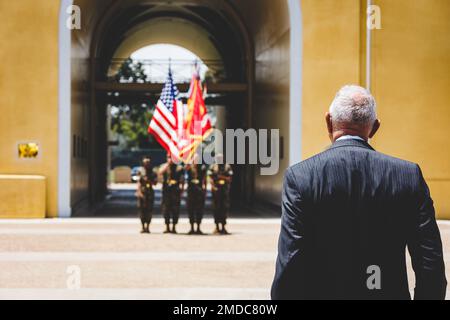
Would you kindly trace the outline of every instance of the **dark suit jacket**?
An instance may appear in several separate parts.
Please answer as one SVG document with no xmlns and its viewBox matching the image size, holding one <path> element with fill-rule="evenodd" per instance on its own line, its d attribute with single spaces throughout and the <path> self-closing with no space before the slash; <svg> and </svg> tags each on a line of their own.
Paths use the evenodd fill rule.
<svg viewBox="0 0 450 320">
<path fill-rule="evenodd" d="M 445 271 L 440 234 L 436 223 L 433 205 L 429 190 L 418 165 L 376 152 L 368 143 L 357 140 L 342 140 L 334 143 L 328 150 L 289 168 L 285 175 L 282 198 L 282 221 L 275 277 L 272 288 L 272 299 L 410 299 L 407 278 L 405 252 L 408 247 L 416 277 L 415 299 L 445 299 L 446 286 Z M 380 289 L 372 288 L 379 278 Z"/>
</svg>

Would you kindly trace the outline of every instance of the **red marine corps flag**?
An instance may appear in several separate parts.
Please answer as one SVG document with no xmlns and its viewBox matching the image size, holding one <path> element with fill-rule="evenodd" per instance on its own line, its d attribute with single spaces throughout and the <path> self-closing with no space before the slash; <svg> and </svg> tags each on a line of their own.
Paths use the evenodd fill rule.
<svg viewBox="0 0 450 320">
<path fill-rule="evenodd" d="M 148 129 L 148 132 L 153 135 L 163 148 L 176 159 L 180 159 L 180 149 L 184 147 L 187 143 L 182 143 L 181 138 L 184 134 L 183 131 L 185 126 L 184 123 L 184 109 L 182 102 L 177 99 L 179 92 L 173 81 L 171 70 L 169 69 L 169 73 L 153 116 Z"/>
<path fill-rule="evenodd" d="M 181 151 L 182 158 L 189 162 L 190 160 L 203 140 L 212 132 L 212 127 L 210 118 L 204 101 L 203 91 L 197 67 L 191 82 L 187 107 L 187 115 L 185 121 L 185 129 L 184 131 L 186 135 L 184 141 L 187 137 L 188 144 Z"/>
</svg>

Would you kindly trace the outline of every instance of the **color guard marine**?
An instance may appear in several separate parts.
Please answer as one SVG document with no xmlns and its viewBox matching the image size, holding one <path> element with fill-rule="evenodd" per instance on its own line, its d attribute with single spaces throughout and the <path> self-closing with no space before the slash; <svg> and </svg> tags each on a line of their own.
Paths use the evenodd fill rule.
<svg viewBox="0 0 450 320">
<path fill-rule="evenodd" d="M 184 170 L 182 165 L 174 163 L 170 153 L 167 156 L 167 162 L 160 167 L 159 172 L 163 179 L 162 202 L 162 212 L 165 220 L 166 228 L 165 233 L 176 233 L 176 226 L 178 222 L 180 213 L 180 209 L 181 195 L 184 189 Z M 172 223 L 172 228 L 170 228 L 170 223 Z"/>
<path fill-rule="evenodd" d="M 151 222 L 154 204 L 154 191 L 153 187 L 157 182 L 157 173 L 153 169 L 151 165 L 151 157 L 144 157 L 142 161 L 142 168 L 139 179 L 137 183 L 137 188 L 136 195 L 138 199 L 138 204 L 142 229 L 141 233 L 150 233 L 149 226 Z"/>
<path fill-rule="evenodd" d="M 187 204 L 188 212 L 191 228 L 189 234 L 202 234 L 200 227 L 203 218 L 205 203 L 205 197 L 207 189 L 207 167 L 204 165 L 198 163 L 198 158 L 197 153 L 193 158 L 192 164 L 187 164 L 185 169 L 187 178 L 188 185 L 187 196 Z M 197 228 L 194 227 L 196 223 Z"/>
<path fill-rule="evenodd" d="M 216 163 L 210 167 L 209 174 L 211 179 L 211 183 L 214 206 L 214 217 L 216 228 L 213 234 L 228 234 L 228 233 L 225 227 L 229 208 L 230 206 L 230 201 L 229 197 L 230 187 L 232 180 L 233 172 L 231 166 L 223 163 L 223 155 L 220 154 L 216 156 Z"/>
</svg>

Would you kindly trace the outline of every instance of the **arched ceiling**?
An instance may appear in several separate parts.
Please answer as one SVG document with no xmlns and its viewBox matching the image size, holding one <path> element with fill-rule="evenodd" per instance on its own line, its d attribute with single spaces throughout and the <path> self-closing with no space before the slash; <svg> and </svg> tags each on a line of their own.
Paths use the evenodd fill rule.
<svg viewBox="0 0 450 320">
<path fill-rule="evenodd" d="M 223 1 L 213 0 L 156 1 L 142 0 L 120 0 L 112 4 L 101 19 L 95 32 L 91 54 L 97 60 L 96 77 L 101 78 L 107 74 L 112 59 L 127 58 L 135 51 L 148 45 L 162 43 L 177 45 L 185 48 L 198 56 L 203 60 L 222 60 L 228 79 L 232 81 L 243 81 L 247 76 L 244 62 L 251 54 L 248 48 L 252 46 L 243 37 L 239 22 L 235 22 L 236 17 L 228 18 Z M 110 0 L 99 0 L 101 2 Z"/>
<path fill-rule="evenodd" d="M 209 33 L 203 28 L 187 20 L 176 18 L 157 18 L 142 23 L 127 31 L 124 35 L 124 41 L 118 47 L 113 56 L 114 59 L 128 58 L 134 52 L 139 49 L 149 45 L 163 43 L 181 46 L 194 53 L 202 60 L 221 60 L 221 56 L 211 39 Z"/>
</svg>

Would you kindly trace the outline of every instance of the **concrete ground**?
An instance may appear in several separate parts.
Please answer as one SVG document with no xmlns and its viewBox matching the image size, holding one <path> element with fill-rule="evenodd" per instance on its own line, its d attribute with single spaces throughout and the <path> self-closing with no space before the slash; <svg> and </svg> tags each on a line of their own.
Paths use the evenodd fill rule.
<svg viewBox="0 0 450 320">
<path fill-rule="evenodd" d="M 187 236 L 188 225 L 186 220 L 182 220 L 178 235 L 163 235 L 163 221 L 158 218 L 152 226 L 152 235 L 142 235 L 138 233 L 138 221 L 134 219 L 82 219 L 64 220 L 34 220 L 30 221 L 8 220 L 0 221 L 0 299 L 78 299 L 85 298 L 108 299 L 268 299 L 270 286 L 274 271 L 274 264 L 279 223 L 278 219 L 230 219 L 230 236 Z M 443 221 L 440 225 L 446 251 L 447 275 L 450 270 L 450 224 Z M 212 220 L 208 219 L 203 228 L 210 233 L 213 228 Z"/>
<path fill-rule="evenodd" d="M 183 218 L 178 229 L 179 235 L 162 234 L 164 227 L 162 218 L 158 216 L 152 221 L 151 234 L 139 235 L 139 221 L 135 217 L 135 202 L 131 185 L 127 190 L 114 191 L 105 205 L 97 210 L 96 217 L 38 220 L 0 220 L 0 299 L 216 299 L 269 299 L 269 292 L 274 273 L 277 242 L 280 224 L 278 218 L 267 218 L 265 213 L 253 218 L 233 218 L 229 220 L 230 235 L 224 236 L 210 235 L 214 227 L 212 220 L 208 214 L 202 229 L 209 234 L 198 236 L 187 236 L 189 228 L 187 219 Z M 450 222 L 439 222 L 444 245 L 448 276 L 450 274 Z M 413 276 L 409 276 L 411 288 L 413 283 Z"/>
<path fill-rule="evenodd" d="M 233 219 L 229 220 L 231 236 L 215 236 L 210 234 L 199 236 L 186 235 L 189 228 L 187 220 L 183 219 L 177 235 L 162 235 L 164 227 L 162 219 L 156 219 L 151 227 L 152 234 L 140 235 L 138 219 L 116 219 L 106 218 L 98 219 L 82 218 L 66 220 L 38 220 L 28 221 L 10 220 L 0 221 L 0 299 L 11 298 L 33 298 L 52 299 L 56 298 L 145 299 L 268 299 L 270 285 L 273 277 L 279 221 L 272 219 Z M 204 223 L 204 231 L 211 233 L 214 226 L 210 218 Z M 76 277 L 80 273 L 80 290 Z"/>
</svg>

